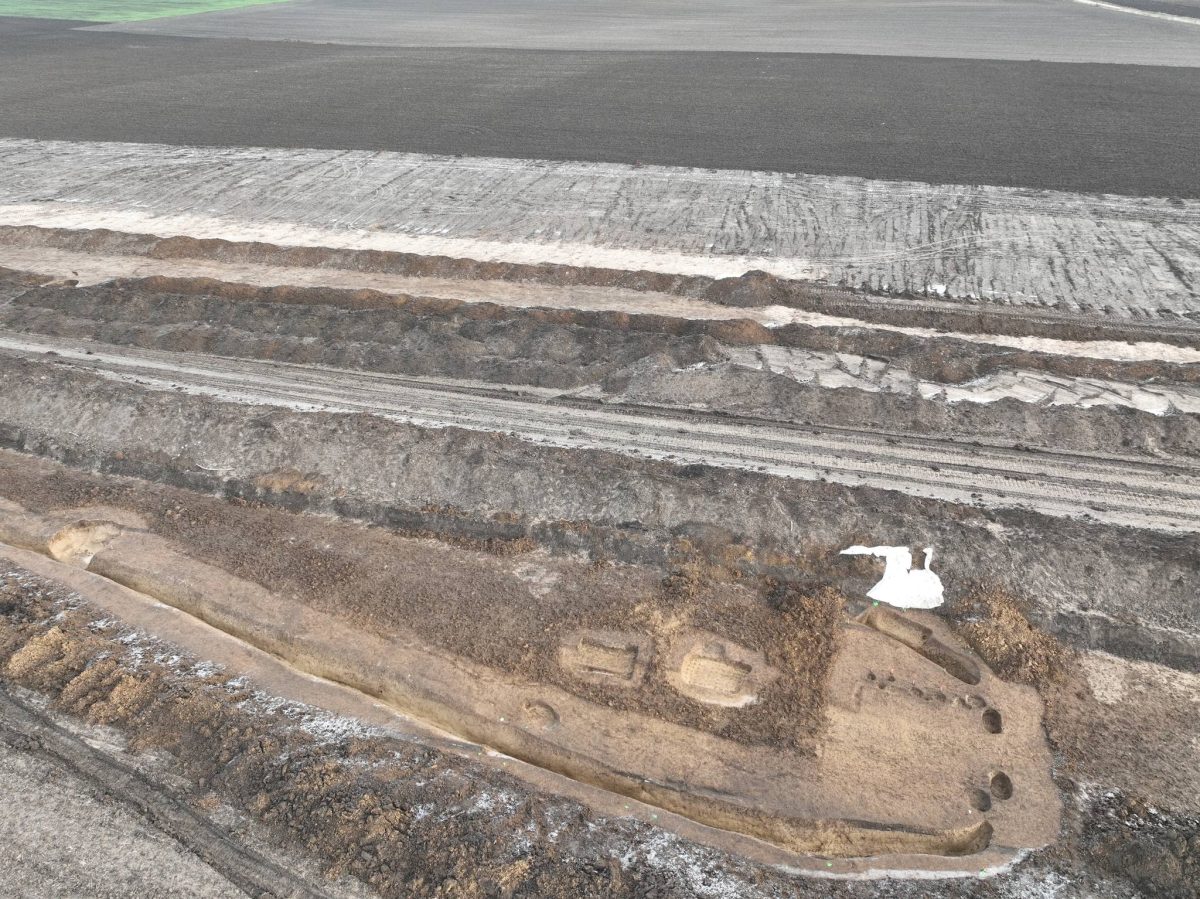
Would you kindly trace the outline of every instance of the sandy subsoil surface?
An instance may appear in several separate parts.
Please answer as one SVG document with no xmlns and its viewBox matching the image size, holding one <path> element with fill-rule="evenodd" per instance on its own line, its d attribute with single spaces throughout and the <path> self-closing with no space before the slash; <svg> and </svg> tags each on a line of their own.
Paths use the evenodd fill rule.
<svg viewBox="0 0 1200 899">
<path fill-rule="evenodd" d="M 388 732 L 254 691 L 243 681 L 128 628 L 54 583 L 6 566 L 1 623 L 5 686 L 22 685 L 50 694 L 57 711 L 85 718 L 89 724 L 114 725 L 133 751 L 154 750 L 167 764 L 167 788 L 145 792 L 145 799 L 167 814 L 194 804 L 193 819 L 210 814 L 226 826 L 244 815 L 262 825 L 273 841 L 320 865 L 308 892 L 292 893 L 282 876 L 258 895 L 338 895 L 322 881 L 347 875 L 367 885 L 367 894 L 390 896 L 688 896 L 717 895 L 716 889 L 752 896 L 767 877 L 761 895 L 780 895 L 786 880 L 721 853 L 695 847 L 649 824 L 607 819 L 576 802 L 522 787 L 517 778 Z M 132 753 L 119 760 L 92 753 L 90 770 L 103 770 L 138 762 Z M 164 886 L 187 870 L 168 863 L 162 872 Z M 77 742 L 58 738 L 54 748 L 84 755 Z M 31 734 L 46 726 L 24 716 L 20 729 Z M 531 845 L 545 846 L 544 852 L 530 859 Z"/>
<path fill-rule="evenodd" d="M 808 592 L 682 571 L 640 593 L 612 583 L 614 573 L 567 564 L 527 555 L 513 572 L 527 584 L 542 562 L 540 597 L 508 575 L 509 562 L 447 547 L 430 559 L 430 547 L 395 541 L 380 555 L 380 536 L 304 521 L 314 539 L 361 549 L 332 582 L 326 575 L 278 594 L 231 574 L 223 565 L 232 542 L 241 547 L 241 569 L 278 552 L 246 530 L 206 544 L 151 535 L 133 521 L 128 505 L 122 510 L 94 506 L 42 516 L 5 510 L 4 536 L 90 573 L 74 587 L 104 605 L 107 595 L 91 592 L 90 581 L 123 583 L 143 594 L 145 605 L 170 604 L 308 672 L 367 692 L 396 708 L 524 761 L 719 828 L 750 834 L 783 850 L 832 858 L 875 857 L 866 867 L 903 869 L 914 862 L 892 856 L 918 853 L 934 856 L 918 866 L 970 871 L 1003 863 L 1016 848 L 1045 845 L 1057 834 L 1059 812 L 1040 726 L 1040 704 L 1032 691 L 1003 684 L 936 619 L 889 616 L 877 609 L 859 623 L 841 618 L 842 599 L 827 590 Z M 507 623 L 505 671 L 479 664 L 490 621 Z M 387 569 L 388 595 L 408 594 L 403 603 L 357 596 L 349 581 L 368 582 L 377 567 Z M 450 610 L 476 605 L 481 628 L 427 611 L 439 593 Z M 958 784 L 991 778 L 994 805 L 976 800 Z M 890 636 L 892 626 L 928 636 L 916 649 Z M 7 557 L 42 572 L 47 562 L 26 560 L 14 549 Z M 627 643 L 638 647 L 625 672 L 620 666 Z M 540 607 L 532 617 L 521 613 L 531 599 Z M 208 506 L 216 524 L 223 503 Z"/>
<path fill-rule="evenodd" d="M 126 231 L 281 244 L 386 250 L 528 264 L 549 263 L 723 277 L 760 269 L 784 278 L 817 279 L 875 290 L 953 297 L 1122 317 L 1187 316 L 1196 311 L 1200 208 L 1192 202 L 787 175 L 492 159 L 443 159 L 391 153 L 175 148 L 161 146 L 2 140 L 0 161 L 12 175 L 0 188 L 0 224 Z M 1107 264 L 1118 246 L 1123 265 Z M 263 185 L 269 185 L 271 204 L 261 203 Z"/>
</svg>

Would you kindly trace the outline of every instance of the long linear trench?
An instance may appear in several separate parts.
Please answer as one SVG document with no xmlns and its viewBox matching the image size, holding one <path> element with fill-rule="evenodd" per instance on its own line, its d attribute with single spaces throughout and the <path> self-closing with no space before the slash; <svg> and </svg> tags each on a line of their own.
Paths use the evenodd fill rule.
<svg viewBox="0 0 1200 899">
<path fill-rule="evenodd" d="M 367 413 L 416 425 L 504 433 L 529 441 L 558 447 L 603 450 L 629 455 L 769 473 L 776 476 L 901 491 L 916 496 L 993 507 L 1022 508 L 1061 517 L 1088 517 L 1106 523 L 1179 533 L 1200 531 L 1200 471 L 1177 460 L 1151 461 L 1117 457 L 1089 457 L 866 432 L 810 428 L 667 409 L 612 405 L 539 391 L 512 392 L 462 383 L 185 353 L 167 353 L 0 331 L 0 353 L 51 361 L 152 389 L 181 390 L 238 403 L 281 406 L 302 410 Z"/>
<path fill-rule="evenodd" d="M 803 867 L 816 862 L 807 855 L 839 859 L 837 874 L 858 871 L 862 860 L 884 857 L 904 869 L 913 855 L 930 856 L 923 864 L 952 876 L 958 869 L 957 857 L 975 856 L 967 870 L 1002 862 L 1013 849 L 990 846 L 993 829 L 987 818 L 944 829 L 866 823 L 862 821 L 809 819 L 774 813 L 758 814 L 719 789 L 687 788 L 616 768 L 508 725 L 485 719 L 436 697 L 438 684 L 457 678 L 438 656 L 417 650 L 412 658 L 383 643 L 348 661 L 334 651 L 339 630 L 332 621 L 291 642 L 283 643 L 251 615 L 238 622 L 220 609 L 220 601 L 187 589 L 181 592 L 159 573 L 117 560 L 106 573 L 71 567 L 29 549 L 0 543 L 0 559 L 64 584 L 130 624 L 157 632 L 166 623 L 166 637 L 216 653 L 213 659 L 247 664 L 253 678 L 265 672 L 271 686 L 291 695 L 298 675 L 301 700 L 339 711 L 366 712 L 370 721 L 394 728 L 390 715 L 398 715 L 402 733 L 433 741 L 436 746 L 479 759 L 470 749 L 488 749 L 522 764 L 515 772 L 561 789 L 561 777 L 583 788 L 585 800 L 610 808 L 611 796 L 633 801 L 663 814 L 680 831 L 720 846 L 728 843 Z M 370 655 L 394 657 L 393 664 L 374 669 L 361 660 Z M 243 597 L 237 603 L 243 608 L 257 608 Z M 428 681 L 423 675 L 440 670 Z"/>
</svg>

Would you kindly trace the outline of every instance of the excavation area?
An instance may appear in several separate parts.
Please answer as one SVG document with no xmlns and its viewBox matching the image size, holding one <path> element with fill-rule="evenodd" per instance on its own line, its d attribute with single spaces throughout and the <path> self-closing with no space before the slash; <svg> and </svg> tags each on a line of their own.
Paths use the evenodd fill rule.
<svg viewBox="0 0 1200 899">
<path fill-rule="evenodd" d="M 391 896 L 452 881 L 516 895 L 709 894 L 697 865 L 738 895 L 808 894 L 834 876 L 853 894 L 881 874 L 913 880 L 913 895 L 962 895 L 975 882 L 1019 894 L 1026 877 L 1078 876 L 1110 883 L 1094 844 L 1110 803 L 1152 794 L 1187 830 L 1197 766 L 1193 704 L 1200 649 L 1194 609 L 1200 557 L 1200 353 L 1188 315 L 1162 310 L 1156 317 L 962 300 L 936 292 L 869 294 L 850 286 L 777 277 L 519 261 L 519 246 L 490 260 L 351 246 L 308 246 L 68 226 L 48 207 L 44 223 L 0 227 L 0 560 L 9 575 L 3 648 L 9 717 L 45 728 L 116 727 L 123 755 L 164 747 L 169 761 L 142 762 L 146 795 L 160 796 L 157 778 L 183 778 L 217 814 L 197 822 L 166 802 L 156 824 L 238 884 L 301 858 L 297 890 L 353 891 L 361 881 Z M 947 603 L 933 612 L 892 608 L 866 597 L 883 564 L 842 548 L 907 542 L 944 580 Z M 87 784 L 110 784 L 116 761 L 65 732 L 58 756 L 87 755 Z M 223 819 L 259 835 L 254 854 L 204 849 L 221 836 Z M 353 801 L 352 823 L 314 830 L 311 815 Z M 1150 740 L 1160 762 L 1131 765 L 1132 746 Z M 186 751 L 180 742 L 196 727 L 215 745 Z M 99 215 L 85 204 L 68 225 Z"/>
<path fill-rule="evenodd" d="M 1194 2 L 874 0 L 664 4 L 383 0 L 128 0 L 0 3 L 0 300 L 0 793 L 0 894 L 30 896 L 748 899 L 1200 899 L 1200 190 L 1195 163 L 1200 86 Z"/>
<path fill-rule="evenodd" d="M 167 537 L 147 525 L 164 514 L 163 496 L 123 479 L 102 505 L 54 509 L 40 516 L 14 503 L 5 509 L 6 560 L 65 583 L 104 606 L 117 584 L 123 602 L 180 609 L 196 631 L 204 621 L 218 632 L 189 639 L 237 638 L 266 656 L 377 699 L 422 723 L 557 775 L 723 830 L 760 839 L 768 856 L 817 853 L 855 871 L 861 857 L 928 855 L 933 868 L 1000 863 L 1014 848 L 1053 839 L 1059 813 L 1035 691 L 996 679 L 934 619 L 911 619 L 906 625 L 944 640 L 955 661 L 933 660 L 895 637 L 878 610 L 855 621 L 832 590 L 767 587 L 684 561 L 664 580 L 642 566 L 607 566 L 550 556 L 529 547 L 475 548 L 313 520 L 297 531 L 289 512 L 233 508 L 212 498 L 176 517 Z M 86 495 L 97 486 L 59 472 L 36 472 L 23 492 L 16 458 L 4 470 L 12 496 L 44 491 L 48 473 L 67 497 Z M 339 574 L 332 580 L 310 571 L 316 557 Z M 930 743 L 948 750 L 927 766 Z M 168 503 L 193 502 L 180 491 L 170 491 Z"/>
</svg>

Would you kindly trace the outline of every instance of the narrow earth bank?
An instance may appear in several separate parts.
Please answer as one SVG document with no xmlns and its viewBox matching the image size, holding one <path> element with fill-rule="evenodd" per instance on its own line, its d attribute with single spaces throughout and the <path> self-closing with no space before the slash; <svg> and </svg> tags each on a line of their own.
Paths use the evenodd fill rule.
<svg viewBox="0 0 1200 899">
<path fill-rule="evenodd" d="M 103 341 L 111 344 L 426 376 L 443 376 L 572 391 L 654 405 L 696 408 L 784 421 L 976 439 L 1104 453 L 1117 451 L 1188 456 L 1200 453 L 1200 366 L 1153 362 L 1107 362 L 840 328 L 788 327 L 768 330 L 745 321 L 711 322 L 564 310 L 514 310 L 492 305 L 385 297 L 324 290 L 258 289 L 205 282 L 191 285 L 155 282 L 141 286 L 38 287 L 25 284 L 0 312 L 0 324 L 17 332 Z"/>
<path fill-rule="evenodd" d="M 6 365 L 3 445 L 114 474 L 128 474 L 216 493 L 262 499 L 291 508 L 326 511 L 421 532 L 445 532 L 476 539 L 533 540 L 542 545 L 628 561 L 665 561 L 672 545 L 684 540 L 717 560 L 741 559 L 753 570 L 790 572 L 789 578 L 812 582 L 813 574 L 799 561 L 852 544 L 908 543 L 943 547 L 942 577 L 951 585 L 989 579 L 1030 597 L 1039 623 L 1081 645 L 1191 668 L 1200 664 L 1196 619 L 1198 535 L 1177 536 L 1013 510 L 934 501 L 896 492 L 774 477 L 769 474 L 637 459 L 605 452 L 542 446 L 493 433 L 415 427 L 369 415 L 293 412 L 105 382 L 91 375 L 14 362 Z M 843 583 L 845 568 L 825 564 L 823 576 Z"/>
<path fill-rule="evenodd" d="M 149 274 L 185 279 L 205 278 L 277 286 L 375 289 L 395 294 L 440 295 L 438 288 L 468 293 L 458 299 L 477 298 L 480 290 L 522 297 L 521 286 L 530 298 L 549 294 L 548 287 L 576 293 L 580 301 L 621 301 L 645 308 L 693 299 L 739 309 L 778 306 L 862 320 L 866 324 L 930 327 L 949 331 L 1016 336 L 1037 336 L 1070 340 L 1155 341 L 1193 347 L 1200 336 L 1195 318 L 1163 312 L 1161 320 L 1151 317 L 1120 318 L 1104 314 L 988 303 L 977 301 L 870 293 L 754 272 L 725 278 L 552 264 L 529 265 L 414 253 L 329 248 L 317 246 L 290 247 L 264 243 L 127 233 L 103 229 L 83 230 L 29 226 L 0 226 L 0 264 L 23 268 L 5 261 L 5 253 L 36 270 L 63 267 L 71 261 L 84 268 L 84 283 L 129 276 L 139 267 L 138 259 L 159 263 Z M 171 271 L 173 262 L 188 274 Z M 296 281 L 276 280 L 284 273 Z M 538 305 L 530 299 L 517 305 Z"/>
</svg>

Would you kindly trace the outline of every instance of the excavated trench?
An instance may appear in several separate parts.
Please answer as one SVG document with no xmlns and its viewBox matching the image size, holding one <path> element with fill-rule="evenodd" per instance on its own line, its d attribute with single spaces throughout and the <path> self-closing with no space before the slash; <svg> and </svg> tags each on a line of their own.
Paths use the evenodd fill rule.
<svg viewBox="0 0 1200 899">
<path fill-rule="evenodd" d="M 1196 533 L 1106 524 L 1088 519 L 1089 487 L 1070 488 L 1081 513 L 1058 517 L 967 497 L 952 502 L 863 486 L 777 477 L 768 472 L 640 458 L 589 448 L 549 446 L 492 432 L 423 427 L 369 415 L 301 410 L 217 400 L 172 390 L 167 381 L 150 389 L 54 365 L 53 355 L 42 362 L 5 362 L 2 445 L 89 468 L 299 509 L 334 513 L 417 533 L 444 534 L 485 541 L 530 541 L 557 551 L 662 565 L 674 546 L 684 542 L 720 562 L 736 559 L 749 572 L 860 591 L 870 585 L 825 562 L 815 571 L 810 563 L 814 547 L 902 542 L 947 547 L 942 575 L 950 585 L 993 582 L 1027 598 L 1039 625 L 1075 644 L 1194 670 L 1200 664 L 1195 609 L 1200 550 Z M 1173 467 L 1149 467 L 1147 487 L 1157 483 L 1172 503 Z M 1135 467 L 1115 461 L 1123 484 Z M 1028 494 L 1028 481 L 1001 479 Z M 949 474 L 931 471 L 931 485 Z"/>
<path fill-rule="evenodd" d="M 34 516 L 10 504 L 0 518 L 0 537 L 184 611 L 311 675 L 360 690 L 440 729 L 577 781 L 614 792 L 720 830 L 744 834 L 800 855 L 875 859 L 871 864 L 903 868 L 916 863 L 912 856 L 972 857 L 971 866 L 998 864 L 1021 848 L 1045 844 L 1057 833 L 1058 805 L 1040 722 L 1041 702 L 1031 690 L 1004 684 L 962 650 L 952 650 L 931 637 L 939 623 L 866 617 L 867 628 L 846 619 L 839 627 L 838 652 L 828 676 L 829 707 L 814 756 L 805 751 L 791 756 L 775 747 L 745 747 L 631 712 L 617 713 L 568 689 L 582 672 L 610 693 L 636 678 L 662 679 L 714 706 L 741 690 L 761 691 L 775 676 L 765 658 L 732 642 L 737 632 L 696 637 L 688 630 L 674 632 L 675 651 L 655 654 L 656 639 L 595 630 L 570 637 L 560 658 L 568 688 L 508 679 L 501 673 L 394 631 L 381 636 L 348 627 L 345 621 L 279 597 L 192 556 L 139 527 L 137 514 L 98 508 Z M 958 661 L 947 663 L 885 636 L 898 620 Z M 958 783 L 980 783 L 996 802 L 982 819 Z M 1004 731 L 986 725 L 996 705 L 1006 709 Z M 768 690 L 750 701 L 787 702 Z M 921 866 L 954 870 L 954 863 L 926 860 Z M 839 818 L 827 814 L 842 807 L 857 813 Z M 889 750 L 877 743 L 885 732 L 894 742 Z M 972 666 L 974 678 L 962 678 L 962 664 Z"/>
</svg>

